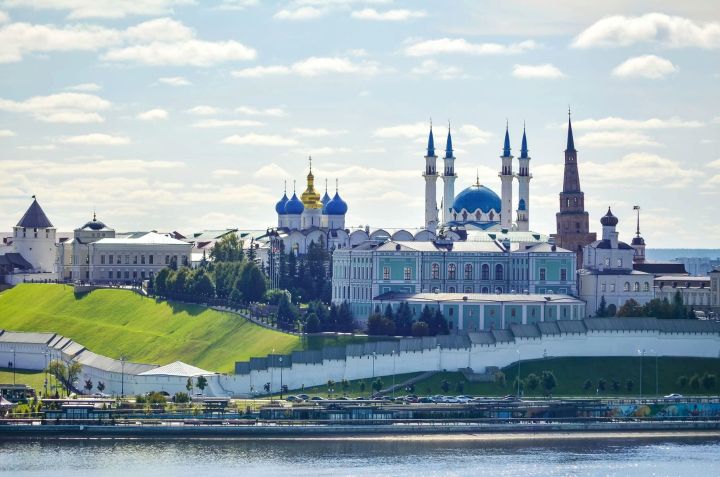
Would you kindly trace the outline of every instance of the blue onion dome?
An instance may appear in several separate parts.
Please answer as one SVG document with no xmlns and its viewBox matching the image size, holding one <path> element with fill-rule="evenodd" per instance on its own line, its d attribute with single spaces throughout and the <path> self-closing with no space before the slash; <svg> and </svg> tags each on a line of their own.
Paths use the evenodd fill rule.
<svg viewBox="0 0 720 477">
<path fill-rule="evenodd" d="M 304 204 L 300 201 L 294 192 L 292 196 L 286 203 L 285 208 L 285 214 L 290 215 L 297 215 L 301 214 L 304 210 Z"/>
<path fill-rule="evenodd" d="M 456 213 L 464 209 L 470 213 L 475 213 L 478 209 L 485 213 L 489 213 L 491 209 L 497 213 L 501 213 L 501 200 L 499 196 L 490 189 L 478 183 L 469 187 L 456 196 L 452 207 Z"/>
<path fill-rule="evenodd" d="M 333 198 L 327 204 L 325 208 L 327 215 L 343 215 L 347 213 L 348 207 L 345 201 L 340 197 L 337 191 Z"/>
<path fill-rule="evenodd" d="M 106 225 L 102 222 L 95 220 L 88 222 L 81 228 L 84 229 L 89 229 L 97 231 L 106 228 Z"/>
<path fill-rule="evenodd" d="M 286 193 L 284 193 L 283 197 L 277 203 L 275 207 L 276 212 L 280 215 L 284 215 L 286 213 L 285 211 L 285 207 L 288 200 Z"/>
<path fill-rule="evenodd" d="M 327 205 L 331 200 L 326 190 L 321 200 L 322 206 L 322 214 L 327 214 L 326 207 Z"/>
<path fill-rule="evenodd" d="M 603 226 L 616 226 L 618 223 L 618 219 L 612 213 L 610 207 L 609 207 L 606 215 L 602 217 L 600 221 Z"/>
</svg>

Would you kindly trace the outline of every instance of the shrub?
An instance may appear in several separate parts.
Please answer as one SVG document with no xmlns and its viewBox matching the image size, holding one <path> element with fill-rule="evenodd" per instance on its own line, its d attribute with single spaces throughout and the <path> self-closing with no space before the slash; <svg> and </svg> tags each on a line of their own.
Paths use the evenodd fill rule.
<svg viewBox="0 0 720 477">
<path fill-rule="evenodd" d="M 184 392 L 177 392 L 174 396 L 173 401 L 178 404 L 185 403 L 186 403 L 190 402 L 190 398 L 188 394 Z"/>
</svg>

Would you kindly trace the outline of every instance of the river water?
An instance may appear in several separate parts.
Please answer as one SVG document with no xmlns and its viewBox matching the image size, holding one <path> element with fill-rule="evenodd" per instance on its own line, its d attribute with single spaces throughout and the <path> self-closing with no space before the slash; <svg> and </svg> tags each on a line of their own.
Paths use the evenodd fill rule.
<svg viewBox="0 0 720 477">
<path fill-rule="evenodd" d="M 720 435 L 662 435 L 582 435 L 575 434 L 543 436 L 494 435 L 366 438 L 280 439 L 254 440 L 231 439 L 153 440 L 117 439 L 0 440 L 0 475 L 25 476 L 193 476 L 394 476 L 618 476 L 720 476 Z"/>
</svg>

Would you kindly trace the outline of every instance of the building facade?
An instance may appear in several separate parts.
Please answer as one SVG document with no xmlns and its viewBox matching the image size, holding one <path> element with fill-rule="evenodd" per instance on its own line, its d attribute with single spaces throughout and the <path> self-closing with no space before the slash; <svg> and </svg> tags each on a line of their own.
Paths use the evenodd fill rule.
<svg viewBox="0 0 720 477">
<path fill-rule="evenodd" d="M 587 309 L 588 316 L 595 316 L 603 298 L 611 315 L 630 299 L 633 299 L 642 305 L 654 298 L 653 284 L 654 275 L 634 270 L 634 259 L 636 252 L 632 246 L 618 240 L 618 234 L 616 228 L 618 220 L 608 207 L 608 212 L 601 220 L 603 231 L 602 239 L 585 246 L 583 268 L 578 271 L 578 285 L 579 295 L 587 304 Z"/>
<path fill-rule="evenodd" d="M 61 280 L 68 281 L 90 281 L 90 268 L 89 245 L 104 238 L 115 238 L 115 230 L 107 226 L 102 222 L 97 220 L 96 214 L 94 212 L 92 220 L 80 227 L 74 230 L 72 240 L 59 241 L 57 254 L 58 264 L 57 268 Z"/>
<path fill-rule="evenodd" d="M 575 254 L 543 242 L 530 245 L 497 240 L 479 241 L 454 241 L 440 239 L 426 242 L 389 241 L 382 243 L 368 242 L 352 249 L 334 250 L 333 258 L 332 301 L 337 304 L 347 301 L 357 321 L 364 321 L 374 309 L 375 297 L 391 292 L 408 294 L 427 293 L 464 293 L 487 294 L 521 293 L 540 294 L 576 294 Z"/>
<path fill-rule="evenodd" d="M 94 283 L 138 283 L 154 276 L 161 270 L 174 262 L 178 266 L 189 266 L 191 259 L 192 244 L 152 232 L 135 234 L 128 237 L 118 238 L 105 238 L 89 244 L 89 282 Z"/>
<path fill-rule="evenodd" d="M 712 306 L 712 301 L 711 278 L 707 276 L 694 276 L 681 275 L 677 276 L 663 276 L 654 278 L 654 286 L 655 298 L 666 299 L 672 304 L 675 294 L 679 291 L 682 297 L 684 305 L 691 309 L 702 311 L 710 311 Z"/>
</svg>

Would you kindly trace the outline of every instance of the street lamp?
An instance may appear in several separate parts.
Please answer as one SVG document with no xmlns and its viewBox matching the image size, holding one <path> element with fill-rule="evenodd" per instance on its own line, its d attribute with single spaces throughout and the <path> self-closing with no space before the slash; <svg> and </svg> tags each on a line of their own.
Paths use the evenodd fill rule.
<svg viewBox="0 0 720 477">
<path fill-rule="evenodd" d="M 395 350 L 393 350 L 392 349 L 391 354 L 393 358 L 393 378 L 392 397 L 394 401 L 395 391 L 395 365 L 396 361 L 395 359 L 396 357 Z"/>
<path fill-rule="evenodd" d="M 656 392 L 656 396 L 659 396 L 659 392 L 658 367 L 658 352 L 651 348 L 650 352 L 652 352 L 655 356 L 655 370 Z"/>
<path fill-rule="evenodd" d="M 640 398 L 642 398 L 642 394 L 643 374 L 643 357 L 645 353 L 645 349 L 638 349 L 637 351 L 640 357 L 640 379 L 639 388 Z"/>
<path fill-rule="evenodd" d="M 372 355 L 372 372 L 371 391 L 371 395 L 373 394 L 373 390 L 375 374 L 375 361 L 377 358 L 376 352 L 373 352 Z"/>
<path fill-rule="evenodd" d="M 47 361 L 48 355 L 48 351 L 44 351 L 46 352 L 43 352 L 45 364 L 45 368 L 44 391 L 44 398 L 47 398 L 48 390 L 48 365 Z"/>
<path fill-rule="evenodd" d="M 279 358 L 280 372 L 280 398 L 281 402 L 283 398 L 283 370 L 282 363 L 283 359 L 281 355 Z"/>
<path fill-rule="evenodd" d="M 124 369 L 127 358 L 123 353 L 120 357 L 121 367 L 121 397 L 124 397 Z"/>
</svg>

